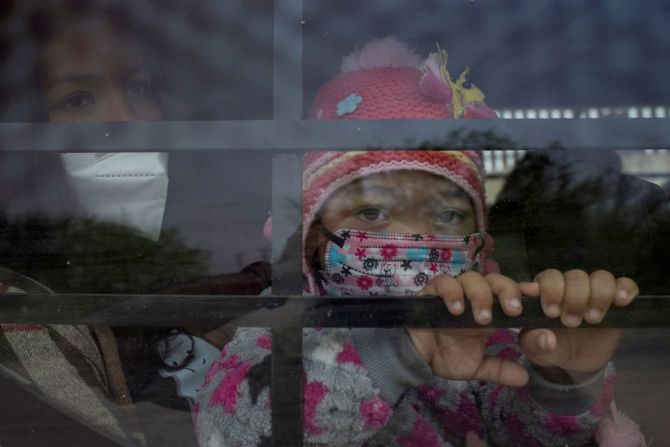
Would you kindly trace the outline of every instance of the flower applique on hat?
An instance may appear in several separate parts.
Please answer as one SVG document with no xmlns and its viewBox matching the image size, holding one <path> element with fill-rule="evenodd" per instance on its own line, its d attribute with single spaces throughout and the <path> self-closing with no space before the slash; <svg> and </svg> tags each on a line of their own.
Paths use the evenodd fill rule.
<svg viewBox="0 0 670 447">
<path fill-rule="evenodd" d="M 337 104 L 336 112 L 338 116 L 342 116 L 346 114 L 353 113 L 361 102 L 362 101 L 362 97 L 354 93 L 348 96 Z"/>
</svg>

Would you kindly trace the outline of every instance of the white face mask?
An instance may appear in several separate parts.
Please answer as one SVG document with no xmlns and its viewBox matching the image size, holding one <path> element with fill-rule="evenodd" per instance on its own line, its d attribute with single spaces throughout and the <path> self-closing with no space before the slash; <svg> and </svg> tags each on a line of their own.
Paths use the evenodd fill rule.
<svg viewBox="0 0 670 447">
<path fill-rule="evenodd" d="M 168 157 L 167 153 L 149 152 L 151 153 L 70 153 L 61 155 L 70 182 L 80 205 L 88 216 L 101 221 L 116 223 L 130 227 L 154 240 L 159 238 L 164 213 L 168 186 L 167 167 Z"/>
</svg>

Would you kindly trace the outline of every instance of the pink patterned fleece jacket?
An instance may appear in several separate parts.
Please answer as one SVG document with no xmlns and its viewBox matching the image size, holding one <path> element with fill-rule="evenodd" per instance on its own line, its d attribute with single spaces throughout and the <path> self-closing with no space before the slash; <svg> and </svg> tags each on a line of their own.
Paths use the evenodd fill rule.
<svg viewBox="0 0 670 447">
<path fill-rule="evenodd" d="M 432 376 L 429 367 L 418 354 L 404 329 L 311 329 L 304 331 L 304 413 L 305 445 L 322 446 L 396 446 L 400 447 L 493 446 L 582 446 L 591 440 L 612 401 L 614 376 L 613 367 L 609 365 L 587 382 L 573 385 L 560 385 L 548 382 L 530 367 L 530 382 L 526 387 L 517 389 L 482 381 L 452 381 Z M 195 407 L 196 424 L 200 446 L 270 446 L 271 426 L 269 387 L 271 336 L 267 329 L 241 328 L 209 370 Z M 519 350 L 515 331 L 500 330 L 488 342 L 489 354 L 526 362 Z"/>
</svg>

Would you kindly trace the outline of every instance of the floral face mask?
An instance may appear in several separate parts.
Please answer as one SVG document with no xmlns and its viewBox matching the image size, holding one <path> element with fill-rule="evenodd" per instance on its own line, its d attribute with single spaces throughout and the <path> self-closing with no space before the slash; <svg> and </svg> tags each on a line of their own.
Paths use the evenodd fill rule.
<svg viewBox="0 0 670 447">
<path fill-rule="evenodd" d="M 466 271 L 479 271 L 481 261 L 480 257 L 484 244 L 484 235 L 477 233 L 464 236 L 454 236 L 438 234 L 399 234 L 341 229 L 332 234 L 328 233 L 329 240 L 326 246 L 324 270 L 319 271 L 320 280 L 327 295 L 338 296 L 367 295 L 415 295 L 435 276 L 442 274 L 457 276 Z"/>
</svg>

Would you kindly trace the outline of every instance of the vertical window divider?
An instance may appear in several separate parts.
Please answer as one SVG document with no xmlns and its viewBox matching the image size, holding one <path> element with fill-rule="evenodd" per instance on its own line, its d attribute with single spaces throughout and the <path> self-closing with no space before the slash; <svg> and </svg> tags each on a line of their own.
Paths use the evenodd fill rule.
<svg viewBox="0 0 670 447">
<path fill-rule="evenodd" d="M 302 294 L 302 226 L 302 168 L 301 157 L 296 154 L 274 154 L 273 158 L 272 177 L 272 259 L 273 263 L 272 286 L 273 294 L 298 295 Z M 272 328 L 271 411 L 272 446 L 301 446 L 303 442 L 303 391 L 302 326 Z M 301 120 L 303 99 L 302 86 L 302 51 L 303 0 L 274 0 L 273 108 L 273 120 L 288 121 Z M 301 315 L 291 316 L 301 320 Z M 290 256 L 283 257 L 283 252 Z"/>
</svg>

